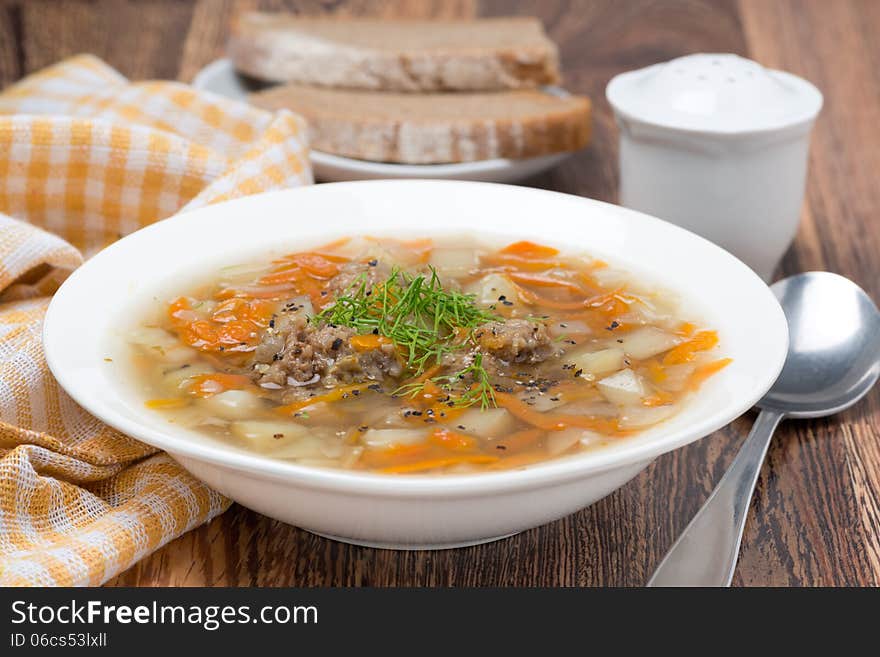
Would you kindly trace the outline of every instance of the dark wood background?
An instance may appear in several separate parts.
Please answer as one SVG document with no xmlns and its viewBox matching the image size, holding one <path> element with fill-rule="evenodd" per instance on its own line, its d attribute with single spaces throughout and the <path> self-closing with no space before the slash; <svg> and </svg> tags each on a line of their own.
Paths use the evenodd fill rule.
<svg viewBox="0 0 880 657">
<path fill-rule="evenodd" d="M 617 197 L 616 131 L 603 89 L 614 74 L 692 52 L 735 52 L 806 77 L 824 91 L 826 104 L 814 134 L 806 205 L 796 243 L 785 258 L 779 275 L 817 269 L 832 270 L 852 278 L 880 299 L 880 219 L 880 0 L 718 0 L 426 1 L 388 2 L 173 0 L 0 0 L 0 87 L 68 55 L 92 51 L 130 77 L 190 79 L 204 65 L 222 53 L 230 16 L 237 10 L 257 6 L 301 12 L 420 16 L 538 14 L 560 47 L 567 88 L 591 96 L 595 107 L 595 136 L 591 147 L 529 184 L 610 201 Z M 117 585 L 641 585 L 719 479 L 751 425 L 751 414 L 717 434 L 663 457 L 619 491 L 575 515 L 506 540 L 467 549 L 411 553 L 358 548 L 326 540 L 236 506 L 221 517 L 166 546 L 110 582 Z M 858 406 L 832 419 L 784 423 L 778 432 L 758 485 L 734 582 L 738 585 L 880 585 L 880 393 L 876 390 Z"/>
</svg>

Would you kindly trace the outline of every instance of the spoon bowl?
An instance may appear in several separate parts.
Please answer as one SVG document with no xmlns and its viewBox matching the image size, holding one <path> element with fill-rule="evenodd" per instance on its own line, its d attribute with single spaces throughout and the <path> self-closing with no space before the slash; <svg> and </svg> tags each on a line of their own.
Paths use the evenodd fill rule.
<svg viewBox="0 0 880 657">
<path fill-rule="evenodd" d="M 851 280 L 829 272 L 808 272 L 779 281 L 771 288 L 782 306 L 789 329 L 789 348 L 782 372 L 768 393 L 758 402 L 761 412 L 737 456 L 706 502 L 667 554 L 649 581 L 647 586 L 728 586 L 732 579 L 752 494 L 773 433 L 783 418 L 813 418 L 831 415 L 849 407 L 865 396 L 880 376 L 880 312 L 867 294 Z"/>
<path fill-rule="evenodd" d="M 790 418 L 815 418 L 837 413 L 852 405 L 868 392 L 880 376 L 880 312 L 868 295 L 857 285 L 844 277 L 828 272 L 809 272 L 777 282 L 771 288 L 783 307 L 789 326 L 789 351 L 783 370 L 771 389 L 758 404 L 760 408 L 779 412 Z"/>
</svg>

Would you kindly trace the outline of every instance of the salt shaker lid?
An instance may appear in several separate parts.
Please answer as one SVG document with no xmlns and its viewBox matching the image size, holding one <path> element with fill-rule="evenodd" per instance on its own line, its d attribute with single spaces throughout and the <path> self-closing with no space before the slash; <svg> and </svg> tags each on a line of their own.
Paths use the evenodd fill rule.
<svg viewBox="0 0 880 657">
<path fill-rule="evenodd" d="M 644 123 L 681 130 L 731 134 L 776 130 L 814 120 L 822 105 L 822 93 L 809 82 L 792 74 L 764 68 L 760 64 L 733 54 L 694 54 L 613 77 L 606 90 L 607 98 L 616 111 L 623 116 Z"/>
</svg>

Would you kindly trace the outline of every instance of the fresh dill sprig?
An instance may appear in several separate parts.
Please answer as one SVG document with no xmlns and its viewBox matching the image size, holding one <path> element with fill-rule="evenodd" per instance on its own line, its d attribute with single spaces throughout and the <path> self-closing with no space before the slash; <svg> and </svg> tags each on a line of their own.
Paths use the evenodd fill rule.
<svg viewBox="0 0 880 657">
<path fill-rule="evenodd" d="M 407 368 L 421 375 L 431 364 L 440 364 L 445 355 L 468 347 L 474 328 L 499 317 L 476 305 L 475 296 L 443 287 L 435 269 L 431 267 L 428 274 L 410 274 L 395 268 L 386 280 L 370 286 L 364 274 L 316 317 L 317 321 L 353 328 L 360 333 L 375 333 L 391 339 L 406 356 Z M 479 402 L 484 409 L 495 403 L 494 393 L 481 354 L 477 353 L 470 365 L 455 373 L 430 379 L 450 392 L 468 377 L 475 383 L 454 400 L 455 405 L 469 406 Z M 415 396 L 424 389 L 426 381 L 408 384 L 396 390 L 395 394 Z"/>
<path fill-rule="evenodd" d="M 443 355 L 461 347 L 462 337 L 466 339 L 469 331 L 483 323 L 497 319 L 494 315 L 476 305 L 474 296 L 454 290 L 444 289 L 435 269 L 430 267 L 430 274 L 409 274 L 395 268 L 386 280 L 370 287 L 364 275 L 317 316 L 317 320 L 336 325 L 348 326 L 362 333 L 374 332 L 390 339 L 402 349 L 407 359 L 407 367 L 420 374 L 430 362 L 439 363 Z"/>
<path fill-rule="evenodd" d="M 454 401 L 455 406 L 467 407 L 479 403 L 483 410 L 496 406 L 495 393 L 489 375 L 482 362 L 483 355 L 476 352 L 472 363 L 466 367 L 450 375 L 439 376 L 430 379 L 449 392 L 453 392 L 455 387 L 466 383 L 469 378 L 473 378 L 473 383 L 457 396 Z"/>
<path fill-rule="evenodd" d="M 483 354 L 476 353 L 471 364 L 451 374 L 437 376 L 403 385 L 393 391 L 393 395 L 415 397 L 424 391 L 429 381 L 437 385 L 449 395 L 449 400 L 454 407 L 468 407 L 479 402 L 482 409 L 496 406 L 495 393 L 488 372 L 482 362 Z M 472 379 L 470 385 L 466 384 L 468 379 Z"/>
</svg>

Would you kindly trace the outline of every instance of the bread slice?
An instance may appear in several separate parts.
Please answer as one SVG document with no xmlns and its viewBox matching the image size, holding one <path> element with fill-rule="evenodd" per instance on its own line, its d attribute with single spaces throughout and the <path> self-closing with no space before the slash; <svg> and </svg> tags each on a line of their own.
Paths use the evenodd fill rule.
<svg viewBox="0 0 880 657">
<path fill-rule="evenodd" d="M 293 15 L 250 12 L 237 16 L 227 50 L 237 70 L 259 79 L 272 82 L 295 82 L 332 87 L 396 91 L 492 90 L 532 87 L 559 83 L 558 49 L 547 37 L 539 20 L 527 17 L 489 18 L 466 21 L 421 21 L 298 17 Z"/>
<path fill-rule="evenodd" d="M 311 146 L 316 150 L 364 160 L 419 164 L 472 161 L 496 158 L 523 158 L 579 149 L 588 143 L 590 131 L 590 104 L 587 98 L 574 96 L 562 97 L 534 90 L 416 94 L 333 89 L 287 84 L 252 94 L 249 99 L 254 105 L 271 110 L 288 108 L 305 117 L 308 122 Z"/>
</svg>

